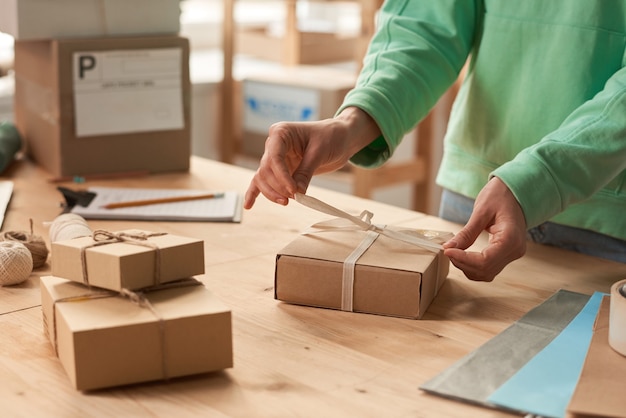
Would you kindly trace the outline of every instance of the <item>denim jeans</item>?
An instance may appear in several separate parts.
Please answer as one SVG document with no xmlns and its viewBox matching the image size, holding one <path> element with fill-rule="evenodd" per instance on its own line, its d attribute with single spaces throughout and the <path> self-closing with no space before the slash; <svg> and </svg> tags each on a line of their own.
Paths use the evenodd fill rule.
<svg viewBox="0 0 626 418">
<path fill-rule="evenodd" d="M 626 263 L 626 241 L 618 239 L 592 231 L 558 224 L 549 221 L 528 230 L 527 235 L 528 239 L 534 242 L 558 247 L 610 260 Z M 445 189 L 442 194 L 439 212 L 439 217 L 455 223 L 465 224 L 471 215 L 473 208 L 474 200 Z"/>
</svg>

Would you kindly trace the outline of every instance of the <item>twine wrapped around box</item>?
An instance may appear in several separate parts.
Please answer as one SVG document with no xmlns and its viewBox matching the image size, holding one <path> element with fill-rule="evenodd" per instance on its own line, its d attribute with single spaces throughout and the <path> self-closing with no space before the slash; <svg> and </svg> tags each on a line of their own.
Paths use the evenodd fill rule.
<svg viewBox="0 0 626 418">
<path fill-rule="evenodd" d="M 167 369 L 164 319 L 145 296 L 146 293 L 164 290 L 194 286 L 199 286 L 203 285 L 199 280 L 192 278 L 186 278 L 178 281 L 157 285 L 137 291 L 132 291 L 127 289 L 123 289 L 119 292 L 108 290 L 90 290 L 83 294 L 53 300 L 52 305 L 52 322 L 51 327 L 52 331 L 50 334 L 55 353 L 58 357 L 57 326 L 57 322 L 56 305 L 60 303 L 67 303 L 84 301 L 103 298 L 108 298 L 120 296 L 125 298 L 138 306 L 149 310 L 159 322 L 159 337 L 161 349 L 162 379 L 169 379 L 169 374 Z M 44 328 L 48 328 L 48 324 L 44 322 Z"/>
<path fill-rule="evenodd" d="M 134 290 L 201 274 L 205 272 L 204 259 L 204 243 L 202 239 L 181 236 L 167 233 L 132 229 L 112 232 L 104 230 L 97 230 L 91 235 L 63 241 L 52 242 L 52 275 L 92 286 L 119 291 L 123 288 Z"/>
<path fill-rule="evenodd" d="M 92 236 L 95 243 L 81 248 L 81 259 L 83 275 L 83 282 L 89 286 L 86 255 L 86 250 L 93 247 L 124 242 L 125 243 L 147 247 L 155 250 L 155 264 L 154 285 L 157 286 L 161 284 L 160 274 L 161 270 L 161 252 L 159 246 L 148 241 L 149 237 L 162 236 L 168 233 L 148 233 L 140 232 L 131 234 L 123 232 L 119 233 L 115 233 L 104 230 L 95 230 Z"/>
</svg>

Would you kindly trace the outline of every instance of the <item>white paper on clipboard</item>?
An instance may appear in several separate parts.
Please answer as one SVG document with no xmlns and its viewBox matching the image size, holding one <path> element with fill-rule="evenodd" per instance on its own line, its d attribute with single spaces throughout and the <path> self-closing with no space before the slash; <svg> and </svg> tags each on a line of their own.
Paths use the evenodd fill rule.
<svg viewBox="0 0 626 418">
<path fill-rule="evenodd" d="M 181 48 L 148 49 L 74 52 L 73 57 L 73 77 L 76 136 L 81 137 L 162 130 L 174 130 L 184 128 L 181 73 L 183 52 Z"/>
</svg>

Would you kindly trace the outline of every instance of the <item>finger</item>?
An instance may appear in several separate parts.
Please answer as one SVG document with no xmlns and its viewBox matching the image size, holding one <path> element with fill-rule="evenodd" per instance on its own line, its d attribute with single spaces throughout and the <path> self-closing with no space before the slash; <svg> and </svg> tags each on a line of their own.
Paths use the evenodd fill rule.
<svg viewBox="0 0 626 418">
<path fill-rule="evenodd" d="M 269 130 L 269 135 L 265 142 L 265 147 L 261 162 L 261 167 L 265 166 L 271 169 L 273 175 L 284 189 L 284 193 L 290 197 L 294 195 L 297 190 L 296 182 L 292 176 L 293 165 L 289 166 L 288 155 L 293 152 L 294 142 L 293 134 L 292 130 L 293 128 L 284 123 L 278 123 L 271 126 Z"/>
<path fill-rule="evenodd" d="M 267 144 L 266 149 L 262 157 L 255 177 L 259 178 L 259 187 L 263 190 L 262 184 L 266 183 L 275 191 L 288 198 L 294 195 L 296 188 L 295 182 L 291 175 L 283 152 L 275 150 L 276 146 Z"/>
<path fill-rule="evenodd" d="M 262 193 L 270 201 L 283 205 L 283 206 L 288 204 L 289 196 L 285 191 L 285 189 L 274 185 L 279 184 L 272 173 L 271 170 L 260 168 L 255 174 L 251 182 L 245 198 L 244 205 L 252 206 L 258 195 Z M 263 172 L 270 172 L 267 175 Z"/>
<path fill-rule="evenodd" d="M 252 208 L 256 200 L 256 199 L 260 193 L 260 191 L 256 186 L 252 185 L 251 184 L 245 194 L 244 199 L 243 207 L 248 210 Z"/>
<path fill-rule="evenodd" d="M 444 250 L 444 255 L 450 258 L 452 264 L 463 272 L 468 279 L 476 281 L 492 282 L 497 275 L 503 269 L 504 265 L 490 265 L 487 261 L 483 253 L 469 252 L 459 249 L 452 248 Z"/>
<path fill-rule="evenodd" d="M 470 252 L 455 248 L 449 248 L 444 250 L 444 255 L 448 256 L 453 264 L 464 272 L 465 275 L 472 280 L 485 281 L 492 281 L 510 262 L 519 258 L 525 253 L 526 244 L 523 240 L 517 243 L 511 240 L 503 240 L 497 235 L 493 236 L 490 242 L 480 253 L 476 252 Z"/>
<path fill-rule="evenodd" d="M 475 220 L 477 218 L 472 217 L 464 227 L 452 238 L 447 242 L 443 244 L 443 248 L 458 248 L 464 250 L 470 247 L 476 240 L 481 233 L 485 229 L 486 225 Z"/>
<path fill-rule="evenodd" d="M 293 174 L 293 178 L 297 187 L 297 191 L 301 193 L 305 193 L 318 166 L 319 166 L 319 162 L 313 157 L 309 157 L 308 159 L 306 155 L 296 169 Z"/>
<path fill-rule="evenodd" d="M 258 188 L 263 195 L 269 200 L 273 202 L 284 206 L 287 205 L 290 197 L 278 191 L 273 188 L 267 183 L 258 183 Z"/>
</svg>

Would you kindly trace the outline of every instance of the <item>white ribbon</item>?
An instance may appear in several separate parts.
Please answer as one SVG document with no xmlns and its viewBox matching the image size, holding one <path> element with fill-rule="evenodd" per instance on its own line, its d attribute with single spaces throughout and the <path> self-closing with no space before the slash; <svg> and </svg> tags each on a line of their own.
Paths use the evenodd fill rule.
<svg viewBox="0 0 626 418">
<path fill-rule="evenodd" d="M 348 311 L 353 311 L 354 270 L 358 260 L 380 235 L 411 244 L 435 253 L 440 251 L 444 248 L 433 240 L 445 240 L 453 236 L 449 233 L 442 233 L 431 231 L 412 231 L 393 229 L 387 226 L 380 226 L 371 223 L 372 213 L 366 210 L 362 211 L 359 217 L 351 215 L 326 203 L 307 195 L 296 193 L 295 200 L 300 203 L 315 210 L 334 216 L 339 218 L 314 224 L 311 229 L 320 231 L 335 230 L 359 230 L 368 231 L 367 235 L 346 259 L 343 264 L 342 283 L 342 295 L 341 310 Z M 347 224 L 344 220 L 350 221 Z"/>
<path fill-rule="evenodd" d="M 343 264 L 342 281 L 342 295 L 341 310 L 348 311 L 353 311 L 354 278 L 354 272 L 357 261 L 361 256 L 374 242 L 379 237 L 379 233 L 372 231 L 368 231 L 366 238 L 360 243 L 346 259 Z"/>
<path fill-rule="evenodd" d="M 324 213 L 348 220 L 355 225 L 343 225 L 337 222 L 321 222 L 313 226 L 319 229 L 354 229 L 355 226 L 362 230 L 369 231 L 374 231 L 382 235 L 414 245 L 418 246 L 427 250 L 437 253 L 443 249 L 442 245 L 433 241 L 436 240 L 446 240 L 452 237 L 452 234 L 444 234 L 432 231 L 411 231 L 396 229 L 389 227 L 381 227 L 371 223 L 372 213 L 368 211 L 364 210 L 359 217 L 354 216 L 310 196 L 299 193 L 296 193 L 295 198 L 296 201 L 306 206 Z"/>
</svg>

